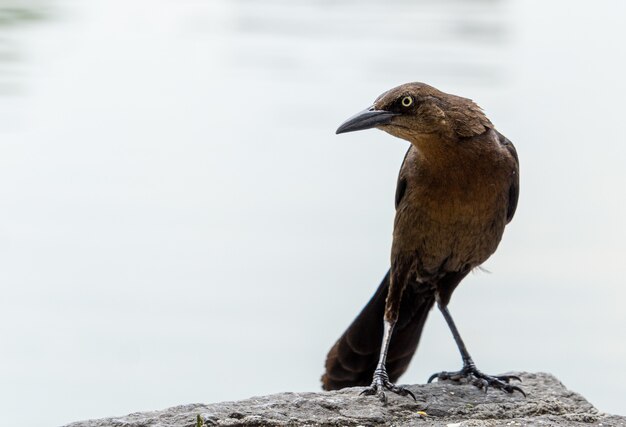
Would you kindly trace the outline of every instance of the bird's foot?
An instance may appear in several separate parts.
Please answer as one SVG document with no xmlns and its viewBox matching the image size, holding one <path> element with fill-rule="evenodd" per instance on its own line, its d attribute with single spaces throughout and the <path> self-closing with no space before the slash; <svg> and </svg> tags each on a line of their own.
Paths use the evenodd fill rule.
<svg viewBox="0 0 626 427">
<path fill-rule="evenodd" d="M 363 390 L 360 394 L 363 395 L 376 395 L 382 403 L 387 404 L 387 397 L 385 393 L 385 389 L 402 396 L 411 396 L 416 401 L 416 397 L 412 392 L 406 388 L 398 386 L 390 382 L 386 370 L 380 368 L 375 370 L 373 380 L 371 385 Z"/>
<path fill-rule="evenodd" d="M 436 378 L 439 380 L 451 380 L 459 383 L 463 379 L 486 392 L 490 387 L 502 390 L 508 393 L 519 392 L 526 397 L 526 393 L 520 387 L 510 384 L 511 380 L 522 381 L 518 376 L 508 375 L 493 376 L 485 374 L 478 370 L 472 362 L 464 366 L 460 371 L 452 372 L 441 372 L 433 374 L 428 381 L 429 384 Z"/>
</svg>

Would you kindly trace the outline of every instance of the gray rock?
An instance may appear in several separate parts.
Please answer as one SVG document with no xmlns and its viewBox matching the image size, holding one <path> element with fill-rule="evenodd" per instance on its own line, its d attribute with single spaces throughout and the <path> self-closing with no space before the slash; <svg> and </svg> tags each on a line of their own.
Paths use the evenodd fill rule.
<svg viewBox="0 0 626 427">
<path fill-rule="evenodd" d="M 491 426 L 626 426 L 626 417 L 599 413 L 583 396 L 569 390 L 553 375 L 541 373 L 517 373 L 523 380 L 523 388 L 527 394 L 526 398 L 518 393 L 510 394 L 491 389 L 486 393 L 469 384 L 458 384 L 447 382 L 407 386 L 415 395 L 418 401 L 388 393 L 389 400 L 387 405 L 382 405 L 378 398 L 358 395 L 362 388 L 353 388 L 330 392 L 286 393 L 257 397 L 239 401 L 208 404 L 192 404 L 174 407 L 159 411 L 136 413 L 118 417 L 72 423 L 66 427 L 142 427 L 275 426 L 325 425 L 338 426 L 435 426 L 458 427 Z"/>
</svg>

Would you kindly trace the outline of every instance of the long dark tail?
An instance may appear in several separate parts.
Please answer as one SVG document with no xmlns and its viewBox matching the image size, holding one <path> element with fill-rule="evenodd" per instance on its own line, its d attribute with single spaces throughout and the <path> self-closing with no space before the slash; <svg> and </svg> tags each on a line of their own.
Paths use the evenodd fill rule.
<svg viewBox="0 0 626 427">
<path fill-rule="evenodd" d="M 387 272 L 376 292 L 357 317 L 329 351 L 326 361 L 326 373 L 322 376 L 323 390 L 334 390 L 346 387 L 370 385 L 379 357 L 383 332 L 383 317 L 386 298 L 389 286 L 389 272 Z M 399 317 L 393 332 L 387 359 L 387 371 L 391 381 L 395 382 L 406 370 L 416 350 L 427 316 L 435 301 L 434 293 L 418 292 L 419 287 L 408 285 L 405 290 L 402 299 Z"/>
</svg>

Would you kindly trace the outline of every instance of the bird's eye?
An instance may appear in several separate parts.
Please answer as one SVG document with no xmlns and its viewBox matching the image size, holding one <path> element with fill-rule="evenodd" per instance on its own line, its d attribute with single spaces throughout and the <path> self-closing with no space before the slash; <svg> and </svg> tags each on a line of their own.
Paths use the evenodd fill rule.
<svg viewBox="0 0 626 427">
<path fill-rule="evenodd" d="M 413 98 L 410 96 L 406 96 L 402 98 L 401 103 L 403 107 L 410 107 L 413 103 Z"/>
</svg>

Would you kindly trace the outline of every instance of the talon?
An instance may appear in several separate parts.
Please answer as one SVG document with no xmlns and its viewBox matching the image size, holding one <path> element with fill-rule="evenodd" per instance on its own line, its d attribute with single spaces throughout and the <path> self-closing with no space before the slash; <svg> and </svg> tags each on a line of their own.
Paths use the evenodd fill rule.
<svg viewBox="0 0 626 427">
<path fill-rule="evenodd" d="M 482 390 L 486 393 L 490 387 L 493 388 L 500 389 L 508 393 L 513 393 L 514 391 L 518 391 L 526 397 L 525 393 L 519 386 L 513 386 L 509 384 L 511 380 L 515 380 L 521 382 L 521 378 L 515 375 L 508 375 L 492 376 L 484 374 L 477 369 L 473 363 L 468 363 L 460 371 L 452 372 L 443 371 L 439 373 L 434 374 L 429 378 L 428 383 L 429 383 L 436 378 L 439 380 L 451 380 L 457 382 L 464 378 L 465 378 L 467 382 Z"/>
<path fill-rule="evenodd" d="M 439 380 L 440 373 L 434 373 L 436 374 L 432 374 L 429 378 L 427 382 L 427 383 L 431 383 L 435 378 L 438 378 Z"/>
<path fill-rule="evenodd" d="M 386 404 L 388 401 L 385 390 L 387 390 L 402 396 L 411 396 L 415 402 L 417 400 L 415 396 L 410 390 L 403 387 L 396 386 L 388 380 L 386 372 L 382 371 L 380 372 L 375 372 L 372 384 L 360 392 L 359 395 L 376 395 L 383 404 Z"/>
<path fill-rule="evenodd" d="M 412 397 L 415 402 L 417 401 L 416 396 L 415 397 L 414 393 L 407 389 L 404 389 L 405 393 Z"/>
<path fill-rule="evenodd" d="M 520 387 L 516 386 L 510 386 L 511 390 L 510 393 L 514 393 L 512 392 L 516 391 L 520 392 L 526 399 L 527 396 L 525 392 Z"/>
<path fill-rule="evenodd" d="M 359 393 L 360 397 L 361 395 L 365 395 L 367 396 L 375 394 L 375 390 L 373 388 L 369 387 L 367 388 L 366 388 Z"/>
<path fill-rule="evenodd" d="M 414 394 L 408 389 L 403 387 L 393 386 L 392 388 L 391 386 L 391 391 L 403 396 L 408 396 L 412 397 L 414 401 L 418 401 L 417 400 Z"/>
</svg>

